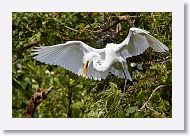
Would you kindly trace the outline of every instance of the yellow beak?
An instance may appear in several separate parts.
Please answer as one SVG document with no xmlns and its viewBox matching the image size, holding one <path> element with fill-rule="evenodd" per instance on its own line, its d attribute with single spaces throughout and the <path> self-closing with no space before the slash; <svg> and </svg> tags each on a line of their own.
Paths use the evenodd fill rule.
<svg viewBox="0 0 190 136">
<path fill-rule="evenodd" d="M 88 74 L 90 63 L 88 60 L 84 65 L 82 71 L 82 76 L 86 78 L 86 77 Z M 84 75 L 84 73 L 85 73 L 85 74 Z"/>
</svg>

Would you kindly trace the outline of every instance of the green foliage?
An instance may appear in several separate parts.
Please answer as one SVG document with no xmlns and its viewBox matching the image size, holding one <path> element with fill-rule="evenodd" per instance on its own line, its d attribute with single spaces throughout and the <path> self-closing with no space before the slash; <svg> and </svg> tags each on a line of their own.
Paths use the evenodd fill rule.
<svg viewBox="0 0 190 136">
<path fill-rule="evenodd" d="M 172 49 L 171 43 L 172 35 L 171 36 L 172 27 L 171 23 L 172 17 L 172 13 L 162 12 L 156 12 L 152 13 L 148 12 L 118 13 L 100 13 L 96 12 L 92 13 L 68 13 L 27 13 L 12 13 L 12 50 L 12 56 L 13 60 L 12 69 L 12 115 L 15 119 L 21 117 L 32 95 L 37 88 L 49 88 L 52 84 L 54 87 L 53 92 L 50 93 L 45 101 L 40 104 L 36 110 L 34 117 L 39 118 L 64 118 L 68 117 L 79 118 L 165 118 L 172 117 L 172 59 L 171 55 Z M 133 81 L 128 83 L 127 91 L 123 93 L 124 79 L 119 79 L 112 75 L 109 75 L 106 80 L 96 81 L 82 78 L 60 67 L 47 65 L 34 60 L 30 54 L 32 46 L 38 46 L 34 43 L 45 46 L 63 43 L 69 40 L 80 40 L 96 48 L 102 48 L 108 42 L 115 42 L 120 43 L 125 39 L 131 26 L 130 21 L 122 21 L 112 26 L 117 20 L 117 16 L 125 16 L 127 15 L 131 16 L 131 21 L 134 22 L 134 26 L 150 31 L 152 35 L 157 38 L 169 47 L 171 52 L 163 54 L 154 52 L 150 49 L 143 54 L 139 56 L 128 59 L 129 68 Z M 141 109 L 143 105 L 149 98 L 153 94 L 146 107 Z M 130 62 L 135 62 L 138 66 L 134 68 L 130 67 Z M 152 91 L 160 85 L 166 85 L 153 93 Z"/>
</svg>

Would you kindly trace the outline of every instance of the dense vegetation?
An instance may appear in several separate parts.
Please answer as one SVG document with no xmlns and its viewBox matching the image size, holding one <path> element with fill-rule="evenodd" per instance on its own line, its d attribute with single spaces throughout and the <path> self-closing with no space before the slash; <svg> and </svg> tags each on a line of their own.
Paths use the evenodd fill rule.
<svg viewBox="0 0 190 136">
<path fill-rule="evenodd" d="M 23 113 L 32 95 L 37 88 L 49 88 L 52 84 L 54 89 L 48 96 L 46 100 L 39 105 L 35 112 L 34 117 L 39 118 L 64 118 L 68 117 L 77 118 L 118 118 L 168 118 L 172 117 L 172 55 L 171 57 L 172 47 L 171 43 L 172 37 L 172 14 L 164 12 L 154 13 L 145 12 L 141 13 L 97 13 L 99 12 L 91 13 L 60 13 L 13 13 L 12 16 L 12 88 L 12 117 L 23 117 Z M 149 49 L 139 56 L 133 57 L 128 59 L 129 70 L 133 81 L 128 83 L 126 92 L 123 91 L 124 79 L 119 79 L 110 74 L 105 80 L 97 81 L 85 79 L 70 72 L 61 67 L 47 65 L 34 60 L 30 54 L 33 47 L 40 45 L 44 46 L 58 44 L 71 40 L 80 40 L 96 48 L 103 48 L 105 44 L 110 42 L 119 43 L 125 39 L 128 33 L 129 28 L 133 26 L 141 28 L 151 32 L 151 34 L 168 46 L 170 50 L 169 53 L 157 53 Z M 130 67 L 131 62 L 138 65 L 134 67 Z"/>
</svg>

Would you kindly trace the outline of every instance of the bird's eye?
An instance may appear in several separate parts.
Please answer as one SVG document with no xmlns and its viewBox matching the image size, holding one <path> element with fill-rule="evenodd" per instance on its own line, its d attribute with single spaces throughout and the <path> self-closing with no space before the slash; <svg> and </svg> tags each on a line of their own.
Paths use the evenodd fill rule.
<svg viewBox="0 0 190 136">
<path fill-rule="evenodd" d="M 100 62 L 96 62 L 100 65 L 102 64 Z"/>
</svg>

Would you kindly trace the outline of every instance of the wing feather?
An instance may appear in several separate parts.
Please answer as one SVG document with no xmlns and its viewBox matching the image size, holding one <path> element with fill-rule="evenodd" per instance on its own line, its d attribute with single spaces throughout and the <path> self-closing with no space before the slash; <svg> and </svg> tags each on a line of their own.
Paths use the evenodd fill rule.
<svg viewBox="0 0 190 136">
<path fill-rule="evenodd" d="M 65 44 L 61 44 L 52 46 L 45 46 L 37 47 L 32 50 L 34 52 L 30 53 L 35 56 L 33 58 L 41 62 L 43 62 L 47 64 L 57 65 L 61 66 L 70 71 L 78 75 L 82 75 L 78 72 L 82 69 L 82 59 L 84 55 L 84 53 L 91 51 L 95 51 L 97 50 L 87 45 L 80 41 L 74 41 L 70 42 L 66 42 Z"/>
<path fill-rule="evenodd" d="M 167 46 L 162 43 L 157 39 L 154 37 L 150 35 L 148 31 L 137 28 L 130 28 L 129 33 L 126 39 L 120 44 L 118 44 L 118 48 L 117 52 L 122 54 L 123 57 L 126 58 L 142 54 L 145 50 L 149 47 L 153 48 L 156 52 L 165 52 L 169 50 Z"/>
<path fill-rule="evenodd" d="M 65 60 L 66 61 L 62 62 L 64 66 L 68 71 L 69 69 L 70 61 L 71 57 L 70 59 L 70 54 L 72 51 L 69 47 L 67 54 L 65 56 Z M 68 63 L 69 63 L 69 64 L 68 65 Z M 70 70 L 71 70 L 71 69 L 70 68 Z"/>
<path fill-rule="evenodd" d="M 70 65 L 76 66 L 76 67 L 73 67 L 74 74 L 75 73 L 77 73 L 77 69 L 76 69 L 77 65 L 77 58 L 78 52 L 75 53 L 73 58 L 76 58 L 76 60 L 72 60 L 73 64 Z"/>
<path fill-rule="evenodd" d="M 104 49 L 95 49 L 80 41 L 69 41 L 64 44 L 60 44 L 52 46 L 42 46 L 34 48 L 32 51 L 33 58 L 37 60 L 46 64 L 57 65 L 58 65 L 80 76 L 82 75 L 83 63 L 83 57 L 85 54 L 86 53 L 91 52 L 91 51 L 100 53 L 103 59 L 105 56 Z M 108 74 L 106 73 L 107 71 L 103 73 L 100 72 L 95 70 L 91 64 L 89 68 L 89 72 L 87 76 L 87 78 L 98 80 L 104 79 Z"/>
<path fill-rule="evenodd" d="M 57 58 L 56 62 L 54 62 L 56 63 L 54 64 L 61 65 L 63 53 L 63 50 L 61 50 L 58 57 Z"/>
</svg>

